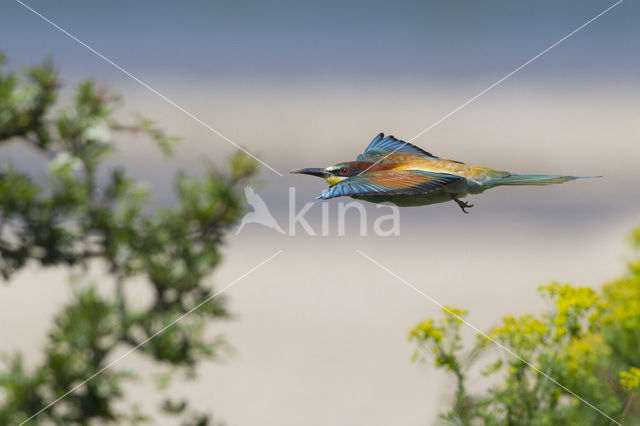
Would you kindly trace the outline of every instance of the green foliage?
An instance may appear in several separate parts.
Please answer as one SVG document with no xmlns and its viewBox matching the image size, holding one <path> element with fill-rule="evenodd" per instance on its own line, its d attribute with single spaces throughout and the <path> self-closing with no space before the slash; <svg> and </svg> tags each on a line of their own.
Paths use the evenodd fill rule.
<svg viewBox="0 0 640 426">
<path fill-rule="evenodd" d="M 427 320 L 420 323 L 410 332 L 410 338 L 419 346 L 414 359 L 429 360 L 435 355 L 435 365 L 453 373 L 457 383 L 457 390 L 451 408 L 441 415 L 443 419 L 462 425 L 596 425 L 609 424 L 609 420 L 540 373 L 544 373 L 615 419 L 626 425 L 640 424 L 640 402 L 637 397 L 640 386 L 640 257 L 628 264 L 628 272 L 618 279 L 606 284 L 599 291 L 564 284 L 552 283 L 539 289 L 542 296 L 550 301 L 552 310 L 538 315 L 505 316 L 500 324 L 487 333 L 490 339 L 478 334 L 475 346 L 466 350 L 460 343 L 459 327 L 451 327 L 451 311 L 445 310 L 445 318 L 439 321 Z M 474 393 L 466 391 L 472 367 L 481 367 L 488 384 Z M 491 340 L 506 346 L 523 359 L 504 353 Z M 633 233 L 633 245 L 640 250 L 640 228 Z"/>
<path fill-rule="evenodd" d="M 209 320 L 228 316 L 223 297 L 211 300 L 160 334 L 156 333 L 214 294 L 204 282 L 221 260 L 220 248 L 226 230 L 242 215 L 244 203 L 240 189 L 256 170 L 255 162 L 241 152 L 231 157 L 224 171 L 210 165 L 204 175 L 196 177 L 180 174 L 175 179 L 176 204 L 157 208 L 146 185 L 131 178 L 123 167 L 106 167 L 103 162 L 114 150 L 114 137 L 125 132 L 153 139 L 169 155 L 177 139 L 166 136 L 151 120 L 138 116 L 134 125 L 119 124 L 113 117 L 119 98 L 90 80 L 78 85 L 72 106 L 55 107 L 60 84 L 50 60 L 23 73 L 7 72 L 0 56 L 0 146 L 12 142 L 24 143 L 43 155 L 47 167 L 37 172 L 20 170 L 5 161 L 0 164 L 0 272 L 6 281 L 28 265 L 68 267 L 81 277 L 95 268 L 105 268 L 108 275 L 99 283 L 84 282 L 74 287 L 74 299 L 58 314 L 48 337 L 43 360 L 38 366 L 27 367 L 20 353 L 9 357 L 5 370 L 0 372 L 0 424 L 18 424 L 102 369 L 123 351 L 142 344 L 139 351 L 158 364 L 160 390 L 168 387 L 175 372 L 193 374 L 198 361 L 217 356 L 226 343 L 221 337 L 208 338 L 204 332 Z M 135 379 L 135 373 L 116 367 L 108 368 L 31 421 L 35 423 L 71 424 L 141 422 L 148 418 L 135 409 L 126 412 L 114 403 L 124 398 L 123 381 Z M 187 424 L 209 425 L 209 416 L 188 411 L 186 403 L 165 402 L 162 412 L 185 415 Z M 126 295 L 135 278 L 138 287 L 142 278 L 153 294 L 145 304 Z"/>
<path fill-rule="evenodd" d="M 444 307 L 443 312 L 446 316 L 438 321 L 430 319 L 423 321 L 415 326 L 409 333 L 409 339 L 417 341 L 419 346 L 414 353 L 413 360 L 424 361 L 431 357 L 435 357 L 435 365 L 450 372 L 455 376 L 457 385 L 454 401 L 454 410 L 445 416 L 450 420 L 465 424 L 472 420 L 466 416 L 469 411 L 466 407 L 472 403 L 467 393 L 463 365 L 464 361 L 457 355 L 463 348 L 461 343 L 460 328 L 468 311 L 461 310 L 451 307 Z"/>
</svg>

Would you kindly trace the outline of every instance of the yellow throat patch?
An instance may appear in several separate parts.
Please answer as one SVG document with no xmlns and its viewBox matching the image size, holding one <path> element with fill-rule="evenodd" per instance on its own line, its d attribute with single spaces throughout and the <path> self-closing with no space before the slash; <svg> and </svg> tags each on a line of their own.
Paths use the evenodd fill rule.
<svg viewBox="0 0 640 426">
<path fill-rule="evenodd" d="M 343 177 L 339 176 L 331 175 L 324 178 L 327 183 L 331 186 L 332 186 L 345 179 L 347 179 L 347 177 L 345 176 Z"/>
</svg>

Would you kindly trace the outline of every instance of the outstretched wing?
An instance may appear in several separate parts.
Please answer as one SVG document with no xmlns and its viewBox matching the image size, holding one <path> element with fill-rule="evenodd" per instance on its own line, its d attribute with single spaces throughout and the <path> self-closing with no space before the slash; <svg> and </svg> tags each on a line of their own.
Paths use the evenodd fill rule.
<svg viewBox="0 0 640 426">
<path fill-rule="evenodd" d="M 348 178 L 332 186 L 315 199 L 327 199 L 341 196 L 364 195 L 406 195 L 429 194 L 449 184 L 460 181 L 462 177 L 456 175 L 415 170 L 388 170 L 365 173 Z"/>
<path fill-rule="evenodd" d="M 379 133 L 372 141 L 362 154 L 358 156 L 357 161 L 364 161 L 381 156 L 395 153 L 404 154 L 414 154 L 421 155 L 437 159 L 438 157 L 410 143 L 398 139 L 390 135 L 385 137 L 383 133 Z"/>
</svg>

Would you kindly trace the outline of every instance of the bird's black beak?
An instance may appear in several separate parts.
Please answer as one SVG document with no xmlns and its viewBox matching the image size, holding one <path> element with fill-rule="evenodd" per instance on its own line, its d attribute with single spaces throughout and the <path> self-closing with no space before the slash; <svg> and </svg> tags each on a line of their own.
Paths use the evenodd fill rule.
<svg viewBox="0 0 640 426">
<path fill-rule="evenodd" d="M 300 169 L 291 171 L 290 173 L 297 174 L 305 174 L 314 176 L 323 177 L 323 178 L 329 175 L 324 169 L 320 168 L 303 168 L 305 169 Z"/>
</svg>

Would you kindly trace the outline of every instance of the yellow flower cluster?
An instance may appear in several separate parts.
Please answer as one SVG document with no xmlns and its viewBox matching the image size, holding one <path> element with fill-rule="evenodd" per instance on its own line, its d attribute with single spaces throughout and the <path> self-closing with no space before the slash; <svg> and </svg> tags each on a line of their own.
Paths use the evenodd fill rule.
<svg viewBox="0 0 640 426">
<path fill-rule="evenodd" d="M 463 323 L 462 322 L 461 318 L 467 315 L 468 311 L 461 309 L 449 306 L 444 306 L 442 310 L 444 313 L 448 315 L 449 319 L 453 320 L 459 324 Z"/>
<path fill-rule="evenodd" d="M 541 321 L 530 314 L 526 314 L 519 317 L 509 316 L 503 317 L 503 324 L 493 329 L 489 334 L 492 338 L 506 342 L 516 348 L 520 347 L 535 348 L 538 344 L 542 343 L 543 336 L 547 335 L 548 329 L 547 324 Z"/>
<path fill-rule="evenodd" d="M 628 371 L 624 371 L 620 372 L 620 384 L 626 391 L 630 392 L 640 388 L 640 369 L 635 367 L 631 367 Z"/>
<path fill-rule="evenodd" d="M 433 340 L 437 343 L 440 343 L 444 337 L 442 329 L 434 325 L 434 321 L 431 319 L 420 322 L 414 328 L 410 330 L 409 337 L 410 340 L 414 338 L 424 341 Z"/>
<path fill-rule="evenodd" d="M 604 335 L 597 333 L 595 334 L 588 334 L 581 338 L 573 339 L 566 350 L 566 361 L 568 369 L 575 374 L 581 371 L 592 373 L 595 366 L 599 361 L 610 355 L 611 350 L 606 343 Z"/>
<path fill-rule="evenodd" d="M 603 311 L 607 313 L 603 318 L 603 322 L 608 323 L 617 323 L 629 328 L 636 328 L 640 326 L 640 276 L 632 275 L 632 276 L 623 278 L 605 286 L 604 290 L 604 294 L 607 304 L 603 307 Z"/>
<path fill-rule="evenodd" d="M 554 282 L 548 285 L 539 287 L 540 292 L 547 295 L 556 304 L 556 312 L 552 322 L 557 328 L 556 333 L 558 338 L 564 336 L 567 331 L 565 327 L 574 325 L 578 321 L 580 316 L 590 310 L 594 310 L 588 320 L 594 320 L 597 316 L 601 306 L 601 302 L 597 294 L 592 288 L 586 287 L 573 287 L 568 284 L 562 284 Z M 572 323 L 568 324 L 570 320 Z"/>
<path fill-rule="evenodd" d="M 593 418 L 583 417 L 577 409 L 582 402 L 578 399 L 567 399 L 561 388 L 547 393 L 547 378 L 537 373 L 544 370 L 581 395 L 587 395 L 614 418 L 625 419 L 624 424 L 640 424 L 640 405 L 635 403 L 640 391 L 640 269 L 640 256 L 627 264 L 626 274 L 607 284 L 600 290 L 554 282 L 539 288 L 540 292 L 551 304 L 551 309 L 545 313 L 502 317 L 501 323 L 486 335 L 480 333 L 471 352 L 465 353 L 460 333 L 462 319 L 468 312 L 454 308 L 443 308 L 444 316 L 439 320 L 425 320 L 411 330 L 410 337 L 419 340 L 419 348 L 433 353 L 436 367 L 453 371 L 460 386 L 450 416 L 466 414 L 470 411 L 462 411 L 459 401 L 468 401 L 464 384 L 469 366 L 474 364 L 480 351 L 496 342 L 507 346 L 521 357 L 528 360 L 540 370 L 535 370 L 521 359 L 499 357 L 487 363 L 481 371 L 484 376 L 494 375 L 494 380 L 502 381 L 477 400 L 486 400 L 486 408 L 471 413 L 477 424 L 493 424 L 504 415 L 505 409 L 517 414 L 516 424 L 532 424 L 534 419 L 554 419 L 555 424 L 593 424 Z M 529 418 L 518 417 L 525 406 L 536 410 Z M 634 243 L 640 254 L 640 227 L 634 235 Z M 545 390 L 546 403 L 542 405 L 539 390 Z M 505 423 L 512 420 L 505 417 Z"/>
</svg>

